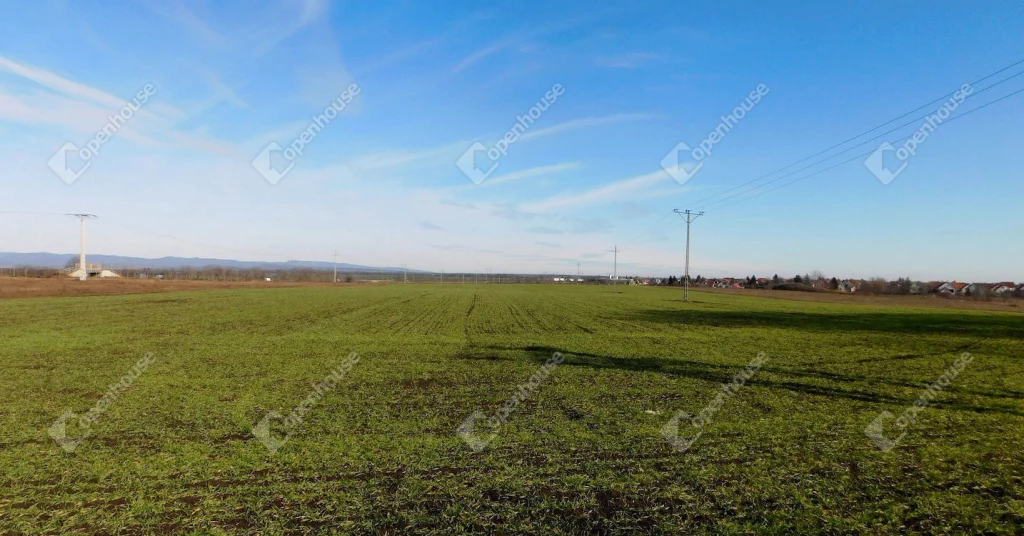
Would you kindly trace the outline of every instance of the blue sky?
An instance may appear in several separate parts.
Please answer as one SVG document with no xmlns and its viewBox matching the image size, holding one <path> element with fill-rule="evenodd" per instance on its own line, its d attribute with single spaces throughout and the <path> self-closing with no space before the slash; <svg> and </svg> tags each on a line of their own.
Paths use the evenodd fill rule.
<svg viewBox="0 0 1024 536">
<path fill-rule="evenodd" d="M 729 2 L 414 2 L 244 1 L 59 2 L 6 3 L 0 48 L 0 251 L 77 251 L 77 221 L 57 214 L 85 211 L 101 216 L 89 226 L 89 249 L 97 253 L 155 257 L 171 255 L 267 260 L 330 260 L 335 249 L 344 262 L 435 270 L 574 273 L 578 260 L 587 274 L 610 274 L 613 245 L 620 246 L 620 274 L 669 275 L 683 272 L 685 226 L 671 209 L 706 209 L 693 228 L 691 271 L 705 275 L 792 275 L 816 270 L 836 276 L 979 280 L 1024 280 L 1022 199 L 1024 93 L 934 129 L 893 182 L 882 184 L 860 158 L 775 191 L 765 190 L 890 143 L 898 148 L 921 121 L 800 173 L 716 205 L 703 200 L 808 156 L 1024 59 L 1024 6 L 1018 2 L 851 2 L 844 5 Z M 761 84 L 769 91 L 722 137 L 689 180 L 676 181 L 661 164 L 679 142 L 695 147 Z M 483 183 L 472 182 L 455 164 L 476 141 L 490 148 L 558 84 L 564 91 L 511 144 Z M 148 84 L 155 92 L 113 132 L 70 186 L 47 165 L 63 145 L 86 146 Z M 287 148 L 351 86 L 359 92 L 302 144 L 302 154 L 289 161 L 267 144 Z M 1023 87 L 1023 75 L 967 98 L 951 118 Z M 295 163 L 278 181 L 267 181 L 252 163 L 266 153 L 277 173 Z M 1023 70 L 1023 64 L 976 85 L 976 91 Z M 75 174 L 87 163 L 72 151 L 65 165 Z M 938 110 L 938 103 L 906 120 Z M 890 151 L 885 166 L 899 167 Z M 478 152 L 476 163 L 494 163 Z"/>
</svg>

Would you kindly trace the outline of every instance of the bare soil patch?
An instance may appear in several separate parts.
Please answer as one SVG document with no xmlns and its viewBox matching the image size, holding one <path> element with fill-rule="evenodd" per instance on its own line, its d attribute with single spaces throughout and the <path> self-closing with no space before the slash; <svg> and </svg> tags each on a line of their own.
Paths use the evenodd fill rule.
<svg viewBox="0 0 1024 536">
<path fill-rule="evenodd" d="M 891 306 L 1000 311 L 1013 312 L 1024 312 L 1024 300 L 1012 298 L 994 298 L 990 301 L 982 301 L 961 297 L 947 297 L 936 295 L 882 295 L 846 293 L 825 291 L 819 292 L 806 292 L 756 289 L 711 289 L 701 288 L 698 292 L 709 292 L 799 301 Z"/>
<path fill-rule="evenodd" d="M 236 282 L 226 281 L 165 280 L 147 279 L 94 279 L 85 281 L 69 278 L 36 278 L 0 277 L 0 299 L 11 298 L 68 296 L 90 296 L 206 290 L 246 288 L 271 288 L 317 286 L 348 286 L 382 284 L 369 282 L 347 283 L 309 283 L 287 282 L 241 281 Z"/>
</svg>

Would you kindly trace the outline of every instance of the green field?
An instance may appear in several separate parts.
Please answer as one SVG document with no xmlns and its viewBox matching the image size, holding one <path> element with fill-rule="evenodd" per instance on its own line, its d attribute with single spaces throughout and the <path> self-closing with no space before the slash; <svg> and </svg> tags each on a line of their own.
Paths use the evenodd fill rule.
<svg viewBox="0 0 1024 536">
<path fill-rule="evenodd" d="M 832 534 L 1021 534 L 1024 530 L 1024 318 L 1021 314 L 804 302 L 696 292 L 686 305 L 677 290 L 599 286 L 393 285 L 380 287 L 258 289 L 79 298 L 10 299 L 0 302 L 0 534 L 459 534 L 697 534 L 701 533 Z M 898 445 L 884 453 L 864 431 L 883 409 L 899 415 L 965 351 L 974 359 L 918 416 Z M 768 360 L 712 417 L 689 449 L 679 453 L 662 435 L 662 427 L 679 411 L 697 414 L 762 351 Z M 251 432 L 270 410 L 285 415 L 303 402 L 354 351 L 360 360 L 308 412 L 275 454 Z M 47 432 L 67 409 L 83 416 L 149 352 L 153 363 L 98 416 L 89 435 L 69 454 Z M 490 416 L 518 392 L 524 395 L 490 443 L 476 453 L 455 431 L 476 410 Z M 533 391 L 520 389 L 556 351 L 565 358 Z M 283 438 L 283 422 L 272 418 L 273 437 Z M 66 429 L 71 439 L 83 430 L 72 421 Z"/>
</svg>

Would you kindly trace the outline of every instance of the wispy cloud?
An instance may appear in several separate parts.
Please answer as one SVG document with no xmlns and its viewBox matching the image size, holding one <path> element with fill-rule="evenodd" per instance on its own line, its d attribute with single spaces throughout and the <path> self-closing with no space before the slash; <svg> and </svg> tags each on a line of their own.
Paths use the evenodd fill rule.
<svg viewBox="0 0 1024 536">
<path fill-rule="evenodd" d="M 559 248 L 563 247 L 561 245 L 548 242 L 541 241 L 537 241 L 533 243 L 539 246 L 551 248 Z"/>
<path fill-rule="evenodd" d="M 443 230 L 442 227 L 429 221 L 422 221 L 419 225 L 420 228 L 426 230 Z"/>
<path fill-rule="evenodd" d="M 433 148 L 421 149 L 393 150 L 363 155 L 348 161 L 343 164 L 358 170 L 367 171 L 393 168 L 416 163 L 430 163 L 440 165 L 453 165 L 457 158 L 472 142 L 466 141 L 460 141 Z"/>
<path fill-rule="evenodd" d="M 598 233 L 608 231 L 613 228 L 612 224 L 607 220 L 603 218 L 564 218 L 569 225 L 568 230 L 569 233 L 577 234 Z"/>
<path fill-rule="evenodd" d="M 0 55 L 0 74 L 7 73 L 36 84 L 17 94 L 4 93 L 0 87 L 0 118 L 21 123 L 30 127 L 53 126 L 80 134 L 93 134 L 108 122 L 111 115 L 127 105 L 128 101 L 96 88 L 63 77 L 41 68 L 16 62 Z M 120 127 L 117 135 L 151 146 L 168 145 L 154 138 L 153 134 L 169 135 L 174 124 L 182 115 L 177 109 L 165 103 L 155 102 L 137 110 L 131 122 Z M 38 91 L 39 86 L 50 91 Z"/>
<path fill-rule="evenodd" d="M 404 62 L 419 55 L 423 54 L 432 48 L 435 48 L 449 39 L 450 32 L 427 40 L 419 41 L 392 51 L 360 65 L 354 69 L 353 74 L 356 78 L 361 78 L 368 75 L 373 72 Z"/>
<path fill-rule="evenodd" d="M 595 61 L 596 65 L 602 67 L 624 69 L 633 69 L 641 67 L 650 63 L 664 60 L 663 56 L 657 54 L 637 52 L 638 53 L 625 53 L 598 57 Z"/>
<path fill-rule="evenodd" d="M 513 221 L 520 221 L 533 219 L 539 215 L 537 214 L 528 212 L 520 209 L 513 204 L 507 203 L 502 203 L 494 206 L 492 213 L 494 215 L 501 218 Z"/>
<path fill-rule="evenodd" d="M 120 107 L 124 105 L 124 100 L 98 89 L 72 81 L 45 70 L 15 62 L 0 55 L 0 71 L 6 71 L 34 82 L 40 85 L 65 95 L 91 101 L 95 103 L 110 107 Z"/>
<path fill-rule="evenodd" d="M 217 102 L 226 101 L 242 109 L 251 109 L 251 105 L 237 95 L 234 89 L 228 85 L 212 70 L 201 66 L 198 70 L 200 74 L 209 84 L 213 89 L 217 97 Z"/>
<path fill-rule="evenodd" d="M 654 116 L 650 114 L 634 113 L 627 113 L 623 114 L 616 114 L 599 117 L 577 119 L 564 122 L 542 129 L 530 131 L 520 137 L 520 140 L 525 140 L 571 130 L 590 127 L 623 122 L 636 121 L 652 119 Z"/>
<path fill-rule="evenodd" d="M 540 201 L 527 204 L 522 207 L 522 211 L 537 213 L 549 212 L 556 209 L 583 205 L 625 200 L 629 194 L 668 180 L 668 176 L 662 169 L 652 173 L 616 182 L 575 195 L 559 195 Z"/>
<path fill-rule="evenodd" d="M 476 209 L 476 207 L 473 203 L 469 202 L 462 203 L 451 199 L 442 199 L 437 202 L 441 205 L 451 206 L 461 208 L 472 209 Z"/>
<path fill-rule="evenodd" d="M 462 60 L 452 68 L 452 73 L 458 73 L 485 58 L 495 53 L 508 47 L 512 44 L 509 40 L 499 42 L 495 43 L 474 52 Z"/>
<path fill-rule="evenodd" d="M 564 163 L 544 166 L 540 166 L 503 175 L 493 178 L 487 180 L 483 185 L 492 185 L 544 175 L 576 168 L 581 164 L 577 162 Z"/>
<path fill-rule="evenodd" d="M 218 27 L 211 23 L 211 7 L 207 6 L 200 12 L 194 11 L 180 0 L 148 0 L 140 4 L 180 29 L 182 29 L 206 50 L 221 50 L 230 49 L 245 50 L 251 59 L 262 57 L 304 27 L 325 19 L 330 7 L 330 0 L 288 0 L 255 4 L 239 11 L 239 17 L 230 24 L 222 24 Z"/>
<path fill-rule="evenodd" d="M 549 227 L 541 226 L 531 227 L 526 230 L 529 232 L 539 234 L 551 234 L 549 235 L 563 234 L 564 231 L 557 229 Z"/>
</svg>

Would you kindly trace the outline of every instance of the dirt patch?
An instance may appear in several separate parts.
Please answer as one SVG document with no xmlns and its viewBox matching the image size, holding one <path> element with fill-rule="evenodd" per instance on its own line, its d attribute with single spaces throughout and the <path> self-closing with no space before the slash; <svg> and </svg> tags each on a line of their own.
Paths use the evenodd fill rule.
<svg viewBox="0 0 1024 536">
<path fill-rule="evenodd" d="M 437 380 L 429 378 L 419 378 L 415 379 L 404 379 L 399 382 L 402 388 L 407 389 L 426 389 L 430 388 L 436 384 Z"/>
<path fill-rule="evenodd" d="M 123 498 L 115 498 L 111 499 L 105 498 L 97 498 L 95 499 L 89 500 L 82 503 L 81 506 L 85 508 L 106 507 L 117 507 L 127 504 L 127 500 Z"/>
<path fill-rule="evenodd" d="M 711 289 L 703 288 L 696 291 L 700 293 L 706 292 L 800 301 L 871 305 L 888 305 L 893 306 L 977 310 L 987 310 L 1024 313 L 1024 300 L 1011 298 L 1002 298 L 989 301 L 978 301 L 957 297 L 942 297 L 935 295 L 880 295 L 850 294 L 835 292 L 788 292 L 757 289 Z"/>
<path fill-rule="evenodd" d="M 247 441 L 254 438 L 250 433 L 242 433 L 240 432 L 223 436 L 217 439 L 217 440 L 221 442 L 242 441 Z"/>
<path fill-rule="evenodd" d="M 183 496 L 172 500 L 175 502 L 189 506 L 193 506 L 203 503 L 203 498 L 196 496 Z"/>
<path fill-rule="evenodd" d="M 387 284 L 370 282 L 340 283 L 302 283 L 247 281 L 243 282 L 209 281 L 114 279 L 95 279 L 84 281 L 68 278 L 34 278 L 0 277 L 0 299 L 7 298 L 114 295 L 204 290 L 261 288 L 355 286 Z M 182 303 L 186 301 L 182 299 L 166 299 L 166 303 Z"/>
</svg>

